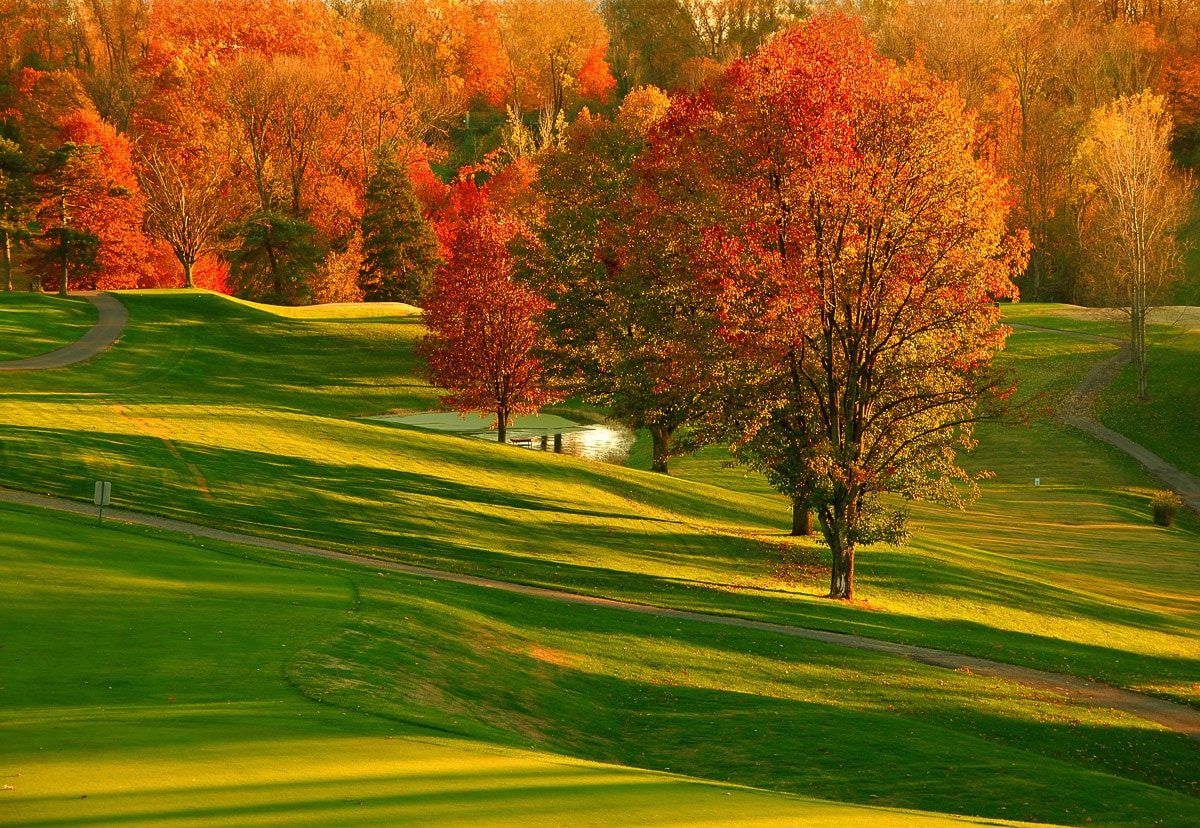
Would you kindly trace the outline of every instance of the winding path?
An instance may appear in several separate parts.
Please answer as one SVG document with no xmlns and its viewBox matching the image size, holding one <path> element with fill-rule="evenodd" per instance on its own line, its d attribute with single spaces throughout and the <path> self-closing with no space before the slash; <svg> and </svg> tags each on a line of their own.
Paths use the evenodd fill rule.
<svg viewBox="0 0 1200 828">
<path fill-rule="evenodd" d="M 807 628 L 653 606 L 584 595 L 410 565 L 237 533 L 130 511 L 109 509 L 104 513 L 109 519 L 248 546 L 354 564 L 370 568 L 477 586 L 573 604 L 611 609 L 660 617 L 757 630 L 908 658 L 919 663 L 1012 681 L 1034 689 L 1052 692 L 1085 704 L 1119 710 L 1154 722 L 1200 741 L 1200 710 L 1149 696 L 1076 678 L 929 648 Z M 97 513 L 92 505 L 0 488 L 0 500 L 89 516 Z"/>
<path fill-rule="evenodd" d="M 827 631 L 637 604 L 409 565 L 249 535 L 129 511 L 109 509 L 109 519 L 248 546 L 349 563 L 378 570 L 386 570 L 576 604 L 675 619 L 757 630 L 902 657 L 929 665 L 1012 681 L 1028 687 L 1058 694 L 1081 703 L 1123 711 L 1200 740 L 1200 710 L 1161 699 L 1076 678 L 920 646 L 909 645 Z M 1061 419 L 1110 443 L 1134 457 L 1179 494 L 1195 509 L 1200 512 L 1200 483 L 1132 441 L 1096 422 L 1090 413 L 1093 400 L 1130 358 L 1122 340 L 1088 334 L 1014 323 L 1013 328 L 1045 332 L 1119 345 L 1123 349 L 1115 356 L 1096 365 L 1064 400 L 1059 412 Z M 0 363 L 0 370 L 29 370 L 64 367 L 87 360 L 111 346 L 122 335 L 129 314 L 117 299 L 102 293 L 82 294 L 98 308 L 101 318 L 76 344 L 33 358 Z M 93 506 L 73 501 L 0 488 L 0 501 L 15 503 L 90 516 L 96 513 Z"/>
<path fill-rule="evenodd" d="M 122 335 L 129 317 L 128 312 L 124 305 L 108 293 L 90 291 L 86 292 L 73 292 L 73 296 L 82 296 L 98 309 L 98 321 L 77 341 L 60 349 L 33 357 L 18 360 L 0 361 L 0 371 L 22 371 L 63 368 L 91 359 L 113 345 Z"/>
<path fill-rule="evenodd" d="M 1048 333 L 1115 345 L 1120 349 L 1117 354 L 1096 364 L 1064 399 L 1057 414 L 1064 421 L 1114 446 L 1139 462 L 1155 477 L 1180 496 L 1191 509 L 1200 515 L 1200 482 L 1194 476 L 1178 469 L 1143 446 L 1098 422 L 1092 415 L 1092 408 L 1096 398 L 1131 359 L 1128 343 L 1124 340 L 1091 334 L 1020 324 L 1011 324 L 1014 329 Z"/>
</svg>

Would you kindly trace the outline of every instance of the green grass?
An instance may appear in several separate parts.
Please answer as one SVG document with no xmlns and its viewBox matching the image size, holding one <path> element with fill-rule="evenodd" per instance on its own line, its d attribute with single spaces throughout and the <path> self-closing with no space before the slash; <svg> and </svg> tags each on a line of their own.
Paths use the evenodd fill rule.
<svg viewBox="0 0 1200 828">
<path fill-rule="evenodd" d="M 1128 327 L 1123 317 L 1117 311 L 1105 311 L 1073 305 L 1046 303 L 1022 302 L 1002 305 L 1003 321 L 1010 324 L 1021 324 L 1117 338 L 1128 338 Z"/>
<path fill-rule="evenodd" d="M 94 479 L 113 480 L 115 505 L 385 558 L 664 605 L 835 630 L 937 647 L 1100 680 L 1200 705 L 1200 538 L 1191 519 L 1168 531 L 1151 525 L 1147 500 L 1157 486 L 1133 460 L 1044 416 L 1025 428 L 985 427 L 971 465 L 996 471 L 980 502 L 965 514 L 919 506 L 920 533 L 910 548 L 869 547 L 859 555 L 859 605 L 826 602 L 822 548 L 786 538 L 788 506 L 756 477 L 728 467 L 717 448 L 673 463 L 673 478 L 347 418 L 387 411 L 433 409 L 438 392 L 420 380 L 412 346 L 422 331 L 415 319 L 324 321 L 284 318 L 204 293 L 122 295 L 132 314 L 122 342 L 94 362 L 65 371 L 4 377 L 0 390 L 0 483 L 88 500 Z M 664 627 L 647 620 L 615 650 L 626 620 L 609 619 L 593 630 L 574 611 L 412 580 L 379 595 L 358 581 L 363 610 L 344 633 L 317 641 L 288 674 L 311 696 L 335 694 L 341 704 L 513 745 L 531 728 L 541 749 L 835 797 L 840 775 L 879 776 L 898 804 L 1016 817 L 987 792 L 1010 749 L 1021 785 L 1052 779 L 1028 805 L 1033 817 L 1084 823 L 1082 813 L 1052 810 L 1049 788 L 1097 790 L 1065 807 L 1100 809 L 1113 822 L 1177 818 L 1192 798 L 1200 747 L 1140 723 L 1070 707 L 1065 726 L 1049 699 L 969 678 L 918 671 L 882 691 L 882 676 L 914 665 L 789 641 L 760 652 L 754 638 L 689 626 Z M 1112 346 L 1041 333 L 1017 332 L 1004 356 L 1035 410 L 1048 409 Z M 804 681 L 769 673 L 778 648 L 795 665 L 811 659 Z M 1152 787 L 1131 811 L 1102 795 L 1128 785 Z M 466 653 L 473 629 L 522 649 Z M 839 699 L 854 699 L 864 716 L 822 724 Z M 954 686 L 951 714 L 919 700 Z M 473 675 L 482 688 L 470 702 L 454 696 Z M 841 743 L 841 726 L 883 758 Z M 529 655 L 539 648 L 569 654 L 564 665 Z M 900 775 L 909 763 L 928 772 L 915 783 Z M 421 630 L 403 634 L 402 616 L 422 619 Z M 420 671 L 402 669 L 408 656 L 423 658 Z M 825 749 L 839 772 L 824 778 Z M 902 757 L 882 752 L 888 744 L 905 745 Z M 943 742 L 949 759 L 932 766 Z M 992 701 L 970 701 L 974 687 Z M 687 703 L 673 701 L 673 680 Z"/>
<path fill-rule="evenodd" d="M 1192 330 L 1158 337 L 1149 344 L 1147 356 L 1147 384 L 1150 400 L 1138 401 L 1136 375 L 1132 366 L 1127 366 L 1098 400 L 1095 413 L 1103 423 L 1129 437 L 1193 476 L 1200 477 L 1200 331 Z"/>
<path fill-rule="evenodd" d="M 97 310 L 86 300 L 75 298 L 62 299 L 54 296 L 30 293 L 0 293 L 0 360 L 20 359 L 35 356 L 61 348 L 76 341 L 96 322 Z"/>
<path fill-rule="evenodd" d="M 112 480 L 115 505 L 405 561 L 646 602 L 820 627 L 941 647 L 1086 676 L 1195 701 L 1200 664 L 1195 597 L 1200 594 L 1200 542 L 1190 527 L 1161 531 L 1150 524 L 1147 502 L 1155 484 L 1133 462 L 1053 422 L 988 434 L 978 462 L 998 472 L 981 505 L 965 517 L 936 509 L 917 513 L 924 528 L 912 549 L 866 548 L 860 556 L 860 595 L 881 612 L 823 601 L 824 576 L 812 567 L 791 565 L 824 553 L 811 545 L 798 547 L 782 538 L 789 520 L 786 502 L 749 478 L 739 490 L 344 418 L 349 415 L 430 408 L 437 392 L 418 380 L 411 346 L 421 331 L 414 321 L 334 323 L 282 320 L 211 295 L 127 295 L 133 322 L 119 345 L 94 363 L 64 372 L 7 378 L 0 411 L 7 439 L 0 446 L 0 480 L 17 487 L 89 499 L 94 479 Z M 1017 333 L 1006 359 L 1049 398 L 1069 387 L 1109 346 L 1035 333 Z M 1129 593 L 1122 570 L 1138 580 L 1146 548 L 1162 548 L 1177 565 L 1169 584 L 1138 595 L 1133 610 L 1113 600 L 1113 591 Z M 1044 553 L 1061 544 L 1104 563 L 1105 579 L 1081 574 L 1078 562 Z M 1033 476 L 1043 477 L 1041 520 L 1029 523 L 1026 493 Z M 690 463 L 708 478 L 703 457 Z M 1053 445 L 1053 465 L 1039 461 Z M 727 486 L 743 479 L 727 472 Z"/>
<path fill-rule="evenodd" d="M 610 824 L 614 813 L 626 824 L 686 825 L 763 824 L 804 820 L 845 827 L 864 823 L 900 828 L 949 824 L 936 816 L 869 810 L 581 762 L 516 745 L 489 744 L 414 724 L 396 695 L 413 682 L 411 672 L 392 684 L 388 710 L 362 711 L 335 698 L 348 684 L 296 687 L 314 658 L 309 643 L 322 648 L 367 622 L 397 623 L 384 599 L 403 609 L 409 594 L 429 584 L 400 578 L 377 585 L 370 571 L 244 558 L 248 550 L 111 525 L 102 529 L 80 519 L 0 506 L 0 533 L 8 541 L 0 565 L 0 658 L 5 666 L 0 694 L 0 812 L 6 825 L 138 824 L 289 825 L 475 825 Z M 1118 779 L 1118 789 L 1134 798 L 1129 814 L 1148 807 L 1166 813 L 1178 796 Z"/>
<path fill-rule="evenodd" d="M 333 703 L 507 744 L 544 748 L 589 758 L 837 799 L 949 812 L 1048 821 L 1082 822 L 1089 816 L 1102 824 L 1193 823 L 1199 770 L 1192 741 L 1125 716 L 1063 704 L 1060 698 L 877 654 L 849 653 L 842 648 L 780 636 L 561 604 L 438 581 L 415 581 L 390 575 L 361 582 L 361 612 L 343 636 L 305 652 L 294 666 L 300 687 Z"/>
</svg>

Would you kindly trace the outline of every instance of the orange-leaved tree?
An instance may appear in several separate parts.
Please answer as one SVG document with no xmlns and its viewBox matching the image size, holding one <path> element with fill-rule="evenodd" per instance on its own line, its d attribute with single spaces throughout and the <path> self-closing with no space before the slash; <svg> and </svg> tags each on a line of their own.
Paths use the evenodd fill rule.
<svg viewBox="0 0 1200 828">
<path fill-rule="evenodd" d="M 424 309 L 428 334 L 420 347 L 430 381 L 450 392 L 441 402 L 463 412 L 495 412 L 498 441 L 505 442 L 512 415 L 530 412 L 561 397 L 545 384 L 541 361 L 533 353 L 542 335 L 536 316 L 545 309 L 547 301 L 513 279 L 513 258 L 510 247 L 514 239 L 527 233 L 518 222 L 481 204 L 443 232 L 448 262 L 437 272 Z"/>
<path fill-rule="evenodd" d="M 854 556 L 859 543 L 904 539 L 906 516 L 878 500 L 883 493 L 960 505 L 975 493 L 975 479 L 956 464 L 955 449 L 973 446 L 972 428 L 1011 388 L 991 367 L 992 356 L 1006 341 L 995 298 L 1016 295 L 1010 278 L 1025 258 L 1025 242 L 1005 232 L 1006 199 L 1000 182 L 973 154 L 974 124 L 950 86 L 880 58 L 858 22 L 836 16 L 813 19 L 772 40 L 752 58 L 732 65 L 712 100 L 721 117 L 704 120 L 691 136 L 709 155 L 725 217 L 706 234 L 710 260 L 704 277 L 719 299 L 724 330 L 746 364 L 749 387 L 736 397 L 748 402 L 735 450 L 775 472 L 774 483 L 814 507 L 832 554 L 830 598 L 853 598 Z"/>
</svg>

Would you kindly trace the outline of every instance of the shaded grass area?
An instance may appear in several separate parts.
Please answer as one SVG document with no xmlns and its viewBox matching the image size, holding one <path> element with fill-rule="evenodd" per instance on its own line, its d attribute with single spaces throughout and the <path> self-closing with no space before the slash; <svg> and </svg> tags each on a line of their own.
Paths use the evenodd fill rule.
<svg viewBox="0 0 1200 828">
<path fill-rule="evenodd" d="M 1147 383 L 1150 400 L 1138 401 L 1136 373 L 1131 365 L 1123 370 L 1097 401 L 1095 413 L 1100 421 L 1146 447 L 1182 470 L 1200 478 L 1200 331 L 1192 330 L 1186 332 L 1176 331 L 1174 336 L 1160 338 L 1149 344 L 1147 356 Z"/>
<path fill-rule="evenodd" d="M 296 656 L 307 643 L 339 639 L 345 626 L 372 616 L 359 606 L 370 572 L 313 565 L 268 565 L 241 557 L 247 550 L 122 527 L 97 528 L 78 519 L 7 506 L 0 507 L 5 553 L 0 559 L 0 663 L 3 667 L 0 707 L 0 814 L 6 825 L 315 825 L 518 825 L 600 824 L 619 813 L 627 824 L 684 825 L 764 824 L 807 819 L 833 825 L 935 826 L 947 823 L 935 816 L 859 809 L 748 790 L 691 783 L 676 777 L 627 771 L 514 748 L 498 748 L 303 696 L 290 682 L 312 656 Z"/>
<path fill-rule="evenodd" d="M 1200 306 L 1200 194 L 1198 194 L 1189 219 L 1180 230 L 1178 237 L 1183 249 L 1184 260 L 1183 277 L 1176 286 L 1174 304 Z"/>
<path fill-rule="evenodd" d="M 22 359 L 53 351 L 75 342 L 97 321 L 96 308 L 84 299 L 74 298 L 65 299 L 39 293 L 18 293 L 0 292 L 0 360 Z"/>
<path fill-rule="evenodd" d="M 310 696 L 396 719 L 513 745 L 542 748 L 595 759 L 855 802 L 1029 820 L 1112 825 L 1200 824 L 1195 796 L 1200 777 L 1200 744 L 1114 712 L 1084 708 L 1009 683 L 931 668 L 882 654 L 864 653 L 782 636 L 570 605 L 389 573 L 360 581 L 361 611 L 342 636 L 302 653 L 292 666 L 297 683 Z"/>
<path fill-rule="evenodd" d="M 869 607 L 824 602 L 823 548 L 787 540 L 788 505 L 756 479 L 726 468 L 717 449 L 677 463 L 674 478 L 344 418 L 393 408 L 428 409 L 436 391 L 417 380 L 412 345 L 421 330 L 414 321 L 329 323 L 282 320 L 208 294 L 125 296 L 134 320 L 123 342 L 93 363 L 63 372 L 14 378 L 0 397 L 0 479 L 8 485 L 89 500 L 94 479 L 113 480 L 115 504 L 232 529 L 432 566 L 670 606 L 818 627 L 938 647 L 1150 689 L 1180 700 L 1196 699 L 1200 660 L 1197 612 L 1200 593 L 1200 544 L 1190 523 L 1172 531 L 1152 528 L 1146 503 L 1154 484 L 1131 460 L 1045 418 L 1024 429 L 984 430 L 974 464 L 997 471 L 980 504 L 964 516 L 930 508 L 915 512 L 923 529 L 912 549 L 865 548 L 860 555 L 859 590 Z M 1046 410 L 1111 346 L 1037 333 L 1017 333 L 1005 358 Z M 1148 548 L 1170 563 L 1170 581 L 1162 584 L 1143 564 Z M 1028 490 L 1035 475 L 1044 481 L 1031 502 Z"/>
</svg>

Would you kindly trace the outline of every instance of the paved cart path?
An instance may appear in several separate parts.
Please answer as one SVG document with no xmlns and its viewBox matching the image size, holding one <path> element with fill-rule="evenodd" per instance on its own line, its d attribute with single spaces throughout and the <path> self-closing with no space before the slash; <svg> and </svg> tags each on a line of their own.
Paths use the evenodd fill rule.
<svg viewBox="0 0 1200 828">
<path fill-rule="evenodd" d="M 1064 399 L 1057 413 L 1062 420 L 1114 446 L 1139 462 L 1155 477 L 1167 487 L 1177 493 L 1193 511 L 1200 513 L 1200 481 L 1190 474 L 1178 469 L 1143 446 L 1098 422 L 1091 413 L 1096 398 L 1132 358 L 1126 340 L 1090 334 L 1021 324 L 1012 324 L 1015 329 L 1049 333 L 1116 345 L 1120 350 L 1113 356 L 1096 364 Z"/>
<path fill-rule="evenodd" d="M 0 361 L 0 371 L 21 371 L 63 368 L 89 360 L 112 346 L 123 333 L 129 317 L 126 307 L 109 293 L 90 292 L 73 292 L 72 296 L 82 296 L 98 309 L 98 320 L 78 341 L 54 351 L 25 359 Z"/>
<path fill-rule="evenodd" d="M 106 509 L 105 518 L 248 546 L 359 565 L 376 571 L 383 570 L 471 585 L 568 603 L 689 621 L 755 630 L 807 639 L 851 648 L 895 655 L 929 665 L 1016 682 L 1027 687 L 1059 694 L 1081 703 L 1124 711 L 1200 740 L 1200 710 L 1191 707 L 1081 679 L 934 649 L 815 629 L 645 605 L 426 568 L 249 535 L 124 510 Z M 68 500 L 0 489 L 0 500 L 85 515 L 96 515 L 95 506 Z"/>
</svg>

